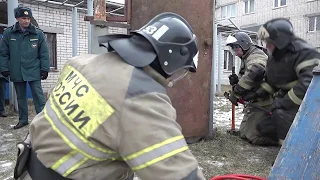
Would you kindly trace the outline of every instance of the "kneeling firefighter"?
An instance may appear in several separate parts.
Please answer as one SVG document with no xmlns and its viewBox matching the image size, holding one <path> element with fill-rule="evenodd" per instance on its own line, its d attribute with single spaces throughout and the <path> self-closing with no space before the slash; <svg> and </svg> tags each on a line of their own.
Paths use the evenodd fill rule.
<svg viewBox="0 0 320 180">
<path fill-rule="evenodd" d="M 98 55 L 83 55 L 72 58 L 65 66 L 58 81 L 49 98 L 43 111 L 34 118 L 30 126 L 29 134 L 24 142 L 18 144 L 19 154 L 14 175 L 15 179 L 52 180 L 76 179 L 87 180 L 106 180 L 133 179 L 133 171 L 142 179 L 179 179 L 192 180 L 205 179 L 202 173 L 198 168 L 198 163 L 190 151 L 182 133 L 179 125 L 176 121 L 176 113 L 166 92 L 166 87 L 171 87 L 189 72 L 196 72 L 198 60 L 198 52 L 197 39 L 191 27 L 185 19 L 175 13 L 162 13 L 154 18 L 144 26 L 130 35 L 108 35 L 100 38 L 100 44 L 108 48 L 109 53 Z"/>
<path fill-rule="evenodd" d="M 261 48 L 253 44 L 252 40 L 249 35 L 244 32 L 235 32 L 228 37 L 227 40 L 226 45 L 230 47 L 230 51 L 241 59 L 241 65 L 239 75 L 233 74 L 229 76 L 229 83 L 233 86 L 231 94 L 229 99 L 233 104 L 238 105 L 239 99 L 245 99 L 246 95 L 251 93 L 258 89 L 264 78 L 266 64 L 268 57 L 261 49 Z M 245 105 L 244 110 L 244 116 L 240 126 L 240 137 L 247 140 L 251 143 L 257 145 L 277 145 L 278 141 L 276 138 L 274 139 L 261 135 L 256 128 L 257 124 L 266 119 L 271 115 L 253 106 L 259 106 L 267 110 L 271 108 L 272 101 L 271 97 L 266 97 L 264 98 L 255 98 Z"/>
<path fill-rule="evenodd" d="M 286 136 L 297 112 L 302 102 L 306 92 L 313 77 L 312 71 L 314 67 L 318 65 L 320 61 L 320 53 L 313 47 L 305 41 L 297 37 L 294 33 L 292 24 L 289 20 L 282 18 L 276 18 L 265 23 L 258 32 L 258 38 L 268 50 L 270 57 L 267 64 L 265 82 L 261 84 L 261 88 L 255 92 L 255 96 L 260 97 L 267 96 L 271 94 L 275 97 L 272 107 L 273 116 L 268 122 L 264 121 L 257 127 L 262 134 L 274 134 L 269 132 L 276 128 L 277 135 L 281 143 L 282 143 Z"/>
</svg>

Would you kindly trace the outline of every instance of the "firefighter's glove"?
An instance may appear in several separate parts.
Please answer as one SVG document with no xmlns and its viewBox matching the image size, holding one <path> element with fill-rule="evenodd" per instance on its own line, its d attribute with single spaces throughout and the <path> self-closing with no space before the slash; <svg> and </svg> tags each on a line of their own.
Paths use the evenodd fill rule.
<svg viewBox="0 0 320 180">
<path fill-rule="evenodd" d="M 261 97 L 262 98 L 268 96 L 269 94 L 264 88 L 260 88 L 256 91 L 257 97 Z"/>
<path fill-rule="evenodd" d="M 235 74 L 233 74 L 229 76 L 229 82 L 231 86 L 232 84 L 232 86 L 238 83 L 239 81 L 238 76 Z"/>
<path fill-rule="evenodd" d="M 243 97 L 244 102 L 245 101 L 249 101 L 253 100 L 257 98 L 257 96 L 256 92 L 250 92 L 246 93 Z"/>
<path fill-rule="evenodd" d="M 293 102 L 292 101 L 288 96 L 287 94 L 286 96 L 282 98 L 278 98 L 276 97 L 272 105 L 272 109 L 271 110 L 273 111 L 277 109 L 289 110 L 294 109 L 298 109 L 299 107 L 299 105 L 298 105 Z"/>
<path fill-rule="evenodd" d="M 243 97 L 244 100 L 247 101 L 253 100 L 257 98 L 263 98 L 269 95 L 267 91 L 262 88 L 260 88 L 254 92 L 250 92 L 246 93 Z"/>
<path fill-rule="evenodd" d="M 8 71 L 5 71 L 3 72 L 0 73 L 5 77 L 8 77 L 10 74 L 10 72 Z"/>
<path fill-rule="evenodd" d="M 43 80 L 47 79 L 48 75 L 48 72 L 44 71 L 41 70 L 41 79 Z"/>
<path fill-rule="evenodd" d="M 246 94 L 247 90 L 242 87 L 238 84 L 237 84 L 233 86 L 233 89 L 234 93 L 240 96 L 244 96 L 242 95 Z"/>
<path fill-rule="evenodd" d="M 271 112 L 275 111 L 277 109 L 284 109 L 283 105 L 282 104 L 282 99 L 278 98 L 275 98 L 274 102 L 273 103 L 271 108 Z"/>
<path fill-rule="evenodd" d="M 236 106 L 238 106 L 238 102 L 239 100 L 236 96 L 234 92 L 232 92 L 229 97 L 230 102 Z"/>
</svg>

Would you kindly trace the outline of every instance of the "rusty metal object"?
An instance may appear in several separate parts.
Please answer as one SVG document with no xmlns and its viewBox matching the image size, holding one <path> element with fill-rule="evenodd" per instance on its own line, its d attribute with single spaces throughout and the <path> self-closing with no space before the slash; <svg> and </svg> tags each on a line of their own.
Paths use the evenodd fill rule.
<svg viewBox="0 0 320 180">
<path fill-rule="evenodd" d="M 93 25 L 99 26 L 114 27 L 124 28 L 128 29 L 130 26 L 129 24 L 119 23 L 114 22 L 110 22 L 104 21 L 94 20 L 93 22 L 92 20 L 90 24 Z"/>
<path fill-rule="evenodd" d="M 104 0 L 94 0 L 94 20 L 98 20 L 105 21 L 106 19 L 106 1 Z"/>
<path fill-rule="evenodd" d="M 104 0 L 94 0 L 94 16 L 86 16 L 84 17 L 84 21 L 91 21 L 89 22 L 93 25 L 108 26 L 124 28 L 130 29 L 131 11 L 131 4 L 132 0 L 125 0 L 124 9 L 124 16 L 120 16 L 112 15 L 106 13 L 107 9 L 107 6 Z"/>
<path fill-rule="evenodd" d="M 209 38 L 208 38 L 204 41 L 205 45 L 210 46 L 212 46 L 213 40 Z"/>
<path fill-rule="evenodd" d="M 132 0 L 125 0 L 125 16 L 128 24 L 131 24 L 131 19 L 132 5 Z"/>
<path fill-rule="evenodd" d="M 132 3 L 132 8 L 131 25 L 133 30 L 138 29 L 159 13 L 166 12 L 174 12 L 184 17 L 190 24 L 194 30 L 196 35 L 197 35 L 199 48 L 199 62 L 198 69 L 196 74 L 189 75 L 177 83 L 174 88 L 168 88 L 168 93 L 177 112 L 177 121 L 182 128 L 183 135 L 188 139 L 198 139 L 195 137 L 204 137 L 208 135 L 209 129 L 210 95 L 211 70 L 212 56 L 212 46 L 208 46 L 205 40 L 213 38 L 213 1 L 211 0 L 161 0 L 134 0 Z"/>
<path fill-rule="evenodd" d="M 231 125 L 231 129 L 227 131 L 231 134 L 233 135 L 237 135 L 239 134 L 234 132 L 236 132 L 235 125 L 235 106 L 236 105 L 232 104 L 232 112 Z M 224 97 L 229 100 L 230 94 L 231 93 L 225 92 L 224 93 Z"/>
<path fill-rule="evenodd" d="M 232 114 L 231 125 L 231 129 L 232 131 L 235 130 L 235 106 L 236 105 L 232 104 Z"/>
<path fill-rule="evenodd" d="M 109 22 L 127 22 L 127 19 L 123 16 L 107 16 L 107 19 L 105 19 Z"/>
<path fill-rule="evenodd" d="M 124 3 L 124 16 L 119 16 L 108 14 L 107 15 L 106 19 L 107 21 L 118 22 L 128 22 L 126 23 L 130 24 L 131 8 L 131 1 L 133 0 L 125 0 Z"/>
</svg>

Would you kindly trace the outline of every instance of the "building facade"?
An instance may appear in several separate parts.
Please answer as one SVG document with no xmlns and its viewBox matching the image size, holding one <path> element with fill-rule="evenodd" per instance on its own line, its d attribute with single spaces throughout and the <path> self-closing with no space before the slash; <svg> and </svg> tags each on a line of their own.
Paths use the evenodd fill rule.
<svg viewBox="0 0 320 180">
<path fill-rule="evenodd" d="M 307 41 L 320 50 L 320 0 L 216 0 L 215 9 L 215 17 L 216 23 L 222 26 L 228 26 L 232 27 L 233 25 L 230 20 L 238 27 L 241 29 L 249 31 L 257 32 L 260 26 L 270 19 L 281 17 L 288 18 L 292 22 L 296 35 Z M 224 45 L 228 33 L 224 33 L 221 42 L 222 45 L 221 50 L 222 67 L 223 70 L 221 84 L 228 84 L 228 77 L 231 73 L 230 64 L 234 58 L 231 54 L 227 52 L 228 48 Z M 239 67 L 239 59 L 235 58 L 236 67 Z"/>
</svg>

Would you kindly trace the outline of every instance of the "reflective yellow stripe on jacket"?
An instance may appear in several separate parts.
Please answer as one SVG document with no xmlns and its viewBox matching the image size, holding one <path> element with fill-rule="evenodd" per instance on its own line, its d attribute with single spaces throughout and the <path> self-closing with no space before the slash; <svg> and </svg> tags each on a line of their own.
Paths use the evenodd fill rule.
<svg viewBox="0 0 320 180">
<path fill-rule="evenodd" d="M 53 90 L 49 101 L 46 105 L 44 112 L 46 118 L 49 122 L 54 130 L 64 141 L 73 150 L 57 161 L 51 168 L 60 174 L 66 176 L 83 164 L 89 159 L 96 161 L 103 161 L 112 158 L 117 158 L 119 157 L 117 153 L 109 149 L 99 147 L 87 139 L 114 111 L 114 110 L 89 83 L 81 73 L 68 64 L 64 69 L 57 85 Z"/>
<path fill-rule="evenodd" d="M 263 83 L 262 82 L 260 86 L 270 94 L 271 94 L 271 95 L 275 93 L 273 89 L 268 83 L 264 82 Z"/>
<path fill-rule="evenodd" d="M 284 90 L 289 90 L 295 86 L 299 81 L 297 80 L 293 81 L 292 81 L 286 84 L 280 85 L 276 85 L 277 88 Z"/>
<path fill-rule="evenodd" d="M 151 165 L 168 158 L 186 150 L 188 150 L 188 147 L 183 136 L 181 135 L 182 136 L 178 136 L 171 138 L 170 138 L 164 141 L 148 147 L 142 150 L 132 154 L 124 158 L 123 159 L 130 165 L 132 170 L 136 170 L 135 171 L 143 169 Z"/>
<path fill-rule="evenodd" d="M 303 100 L 301 99 L 295 94 L 293 89 L 291 89 L 288 93 L 288 95 L 292 102 L 293 102 L 297 105 L 301 105 Z"/>
<path fill-rule="evenodd" d="M 315 58 L 313 59 L 312 59 L 304 61 L 297 65 L 296 70 L 296 74 L 299 75 L 300 71 L 304 68 L 311 66 L 314 66 L 319 65 L 320 61 L 320 59 L 316 58 Z"/>
</svg>

